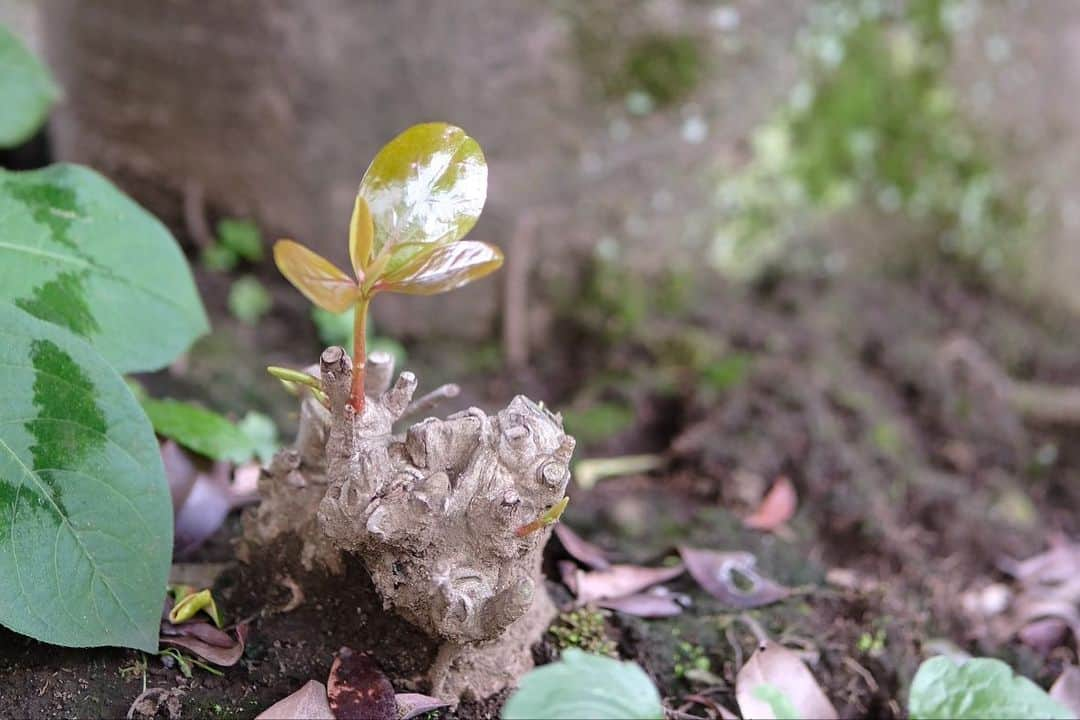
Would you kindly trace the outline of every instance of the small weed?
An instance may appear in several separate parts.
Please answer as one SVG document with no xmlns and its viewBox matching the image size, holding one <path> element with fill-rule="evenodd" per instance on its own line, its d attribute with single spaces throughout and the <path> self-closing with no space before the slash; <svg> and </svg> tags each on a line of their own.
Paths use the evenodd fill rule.
<svg viewBox="0 0 1080 720">
<path fill-rule="evenodd" d="M 687 673 L 700 672 L 711 673 L 711 662 L 701 646 L 683 640 L 677 643 L 675 651 L 674 675 L 679 679 L 687 679 Z"/>
<path fill-rule="evenodd" d="M 549 633 L 553 638 L 556 645 L 561 650 L 574 647 L 590 653 L 616 658 L 618 657 L 616 645 L 606 634 L 606 611 L 582 609 L 561 613 L 549 629 Z"/>
</svg>

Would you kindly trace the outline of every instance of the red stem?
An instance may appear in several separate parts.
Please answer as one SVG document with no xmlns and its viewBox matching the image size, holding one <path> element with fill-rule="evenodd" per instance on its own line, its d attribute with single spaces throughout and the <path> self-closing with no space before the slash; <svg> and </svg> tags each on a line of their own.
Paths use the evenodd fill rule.
<svg viewBox="0 0 1080 720">
<path fill-rule="evenodd" d="M 359 415 L 362 411 L 365 403 L 366 347 L 366 320 L 370 297 L 361 297 L 355 305 L 353 373 L 350 396 L 350 404 Z"/>
</svg>

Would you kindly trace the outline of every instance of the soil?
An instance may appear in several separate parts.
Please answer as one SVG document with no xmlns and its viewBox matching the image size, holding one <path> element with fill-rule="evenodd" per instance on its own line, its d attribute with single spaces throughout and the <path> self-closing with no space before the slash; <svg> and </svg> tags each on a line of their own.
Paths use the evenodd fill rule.
<svg viewBox="0 0 1080 720">
<path fill-rule="evenodd" d="M 1068 646 L 1043 659 L 1018 643 L 995 644 L 964 612 L 958 599 L 965 589 L 998 575 L 999 559 L 1036 554 L 1054 532 L 1080 535 L 1080 444 L 1076 428 L 1032 426 L 942 370 L 941 347 L 956 332 L 974 339 L 1015 378 L 1080 385 L 1080 350 L 1062 340 L 1080 336 L 1080 322 L 1048 315 L 947 276 L 895 278 L 779 277 L 748 291 L 714 286 L 689 325 L 749 360 L 747 371 L 722 389 L 706 388 L 691 371 L 663 385 L 642 385 L 634 397 L 636 425 L 578 452 L 578 458 L 644 451 L 663 453 L 665 468 L 652 474 L 603 480 L 590 490 L 575 490 L 563 521 L 622 560 L 656 564 L 673 555 L 676 544 L 753 552 L 763 573 L 800 591 L 784 602 L 740 614 L 721 606 L 685 576 L 669 586 L 690 598 L 686 613 L 668 620 L 644 620 L 610 612 L 605 625 L 621 656 L 638 661 L 656 681 L 668 706 L 705 717 L 702 706 L 683 706 L 686 695 L 706 691 L 719 703 L 734 710 L 734 675 L 756 644 L 751 624 L 816 659 L 812 670 L 844 717 L 902 717 L 909 682 L 928 645 L 945 640 L 973 654 L 1000 656 L 1045 686 L 1076 651 Z M 362 579 L 345 587 L 314 575 L 303 577 L 303 603 L 282 613 L 290 594 L 281 577 L 295 573 L 287 546 L 245 566 L 229 565 L 214 588 L 229 620 L 251 622 L 245 658 L 218 677 L 197 669 L 189 679 L 159 658 L 121 649 L 57 649 L 0 629 L 0 717 L 123 716 L 145 687 L 163 688 L 174 694 L 156 710 L 159 717 L 249 718 L 311 679 L 325 680 L 337 649 L 376 650 L 397 691 L 423 690 L 420 678 L 434 651 L 422 637 L 388 632 L 378 606 Z M 469 389 L 463 401 L 496 407 L 518 388 L 566 404 L 606 369 L 658 364 L 655 337 L 670 339 L 686 329 L 657 318 L 632 339 L 614 346 L 575 342 L 573 356 L 546 355 L 530 373 L 462 383 Z M 740 520 L 777 476 L 789 476 L 799 493 L 798 511 L 785 532 L 767 534 L 745 529 Z M 226 383 L 296 346 L 294 307 L 287 298 L 258 337 L 250 370 L 227 363 Z M 222 372 L 194 354 L 187 368 L 150 380 L 155 387 L 194 388 L 213 398 Z M 191 562 L 230 562 L 239 524 L 234 517 Z M 409 357 L 434 382 L 468 368 L 468 355 L 460 367 L 435 366 L 445 350 L 428 348 Z M 505 698 L 463 704 L 447 717 L 495 718 Z M 240 346 L 253 334 L 225 317 L 216 324 Z M 557 643 L 552 637 L 533 650 L 540 661 L 557 655 Z M 557 541 L 547 548 L 547 567 L 565 556 Z M 568 600 L 565 588 L 549 583 L 555 601 Z"/>
</svg>

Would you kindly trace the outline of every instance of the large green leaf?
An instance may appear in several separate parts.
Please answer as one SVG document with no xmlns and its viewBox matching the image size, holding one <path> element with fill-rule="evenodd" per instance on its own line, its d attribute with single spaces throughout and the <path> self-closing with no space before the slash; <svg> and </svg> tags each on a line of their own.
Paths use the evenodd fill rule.
<svg viewBox="0 0 1080 720">
<path fill-rule="evenodd" d="M 29 139 L 43 124 L 52 105 L 59 96 L 59 90 L 48 71 L 22 44 L 8 29 L 0 25 L 0 148 L 14 147 Z"/>
<path fill-rule="evenodd" d="M 658 719 L 666 717 L 660 698 L 650 679 L 638 665 L 584 652 L 575 648 L 569 648 L 563 652 L 561 660 L 532 671 L 522 678 L 519 689 L 509 698 L 501 713 L 504 720 L 575 720 L 588 717 L 595 720 L 618 719 Z"/>
<path fill-rule="evenodd" d="M 0 624 L 40 640 L 65 646 L 125 646 L 156 652 L 159 622 L 172 551 L 172 507 L 158 448 L 148 420 L 122 378 L 91 347 L 66 330 L 39 320 L 10 305 L 0 304 L 0 565 Z"/>
<path fill-rule="evenodd" d="M 39 170 L 15 173 L 0 171 L 0 301 L 12 302 L 32 315 L 64 327 L 87 340 L 117 369 L 123 372 L 154 370 L 169 364 L 208 328 L 208 322 L 184 257 L 168 229 L 97 173 L 75 165 L 55 165 Z"/>
<path fill-rule="evenodd" d="M 223 416 L 192 404 L 169 399 L 165 400 L 143 398 L 142 404 L 156 432 L 197 453 L 216 460 L 227 460 L 237 463 L 245 462 L 253 457 L 256 451 L 254 442 L 243 430 Z"/>
<path fill-rule="evenodd" d="M 949 718 L 954 720 L 1011 718 L 1019 720 L 1074 718 L 1069 711 L 1050 698 L 1048 694 L 1032 681 L 1015 674 L 1007 664 L 999 660 L 988 658 L 971 659 L 959 664 L 944 655 L 923 661 L 912 682 L 909 699 L 909 712 L 912 720 L 927 720 L 933 718 Z"/>
<path fill-rule="evenodd" d="M 360 184 L 359 193 L 368 203 L 374 226 L 373 252 L 377 255 L 384 246 L 407 242 L 445 243 L 459 240 L 476 224 L 485 202 L 487 189 L 487 165 L 479 144 L 458 127 L 442 123 L 426 123 L 409 128 L 383 147 L 371 163 Z"/>
</svg>

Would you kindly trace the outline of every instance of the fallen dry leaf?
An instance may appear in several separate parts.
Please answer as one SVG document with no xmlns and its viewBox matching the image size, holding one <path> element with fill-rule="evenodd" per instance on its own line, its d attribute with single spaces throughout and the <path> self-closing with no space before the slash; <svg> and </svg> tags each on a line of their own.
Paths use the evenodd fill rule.
<svg viewBox="0 0 1080 720">
<path fill-rule="evenodd" d="M 353 651 L 343 646 L 339 651 L 331 668 L 327 691 L 331 711 L 337 720 L 397 720 L 397 711 L 394 689 L 375 661 L 366 653 Z"/>
<path fill-rule="evenodd" d="M 620 565 L 616 564 L 607 569 L 588 572 L 576 568 L 573 574 L 573 589 L 580 604 L 610 599 L 623 598 L 635 594 L 652 586 L 679 576 L 685 571 L 682 564 L 671 567 L 654 568 L 632 565 Z"/>
<path fill-rule="evenodd" d="M 794 717 L 834 720 L 838 717 L 837 712 L 822 690 L 811 672 L 797 654 L 776 643 L 769 642 L 763 644 L 736 674 L 736 698 L 743 718 L 747 720 L 754 719 L 773 720 L 779 717 Z"/>
<path fill-rule="evenodd" d="M 780 476 L 775 481 L 755 512 L 743 520 L 745 526 L 752 529 L 767 531 L 772 531 L 786 523 L 794 516 L 797 506 L 797 494 L 793 484 L 787 476 Z"/>
<path fill-rule="evenodd" d="M 1046 617 L 1029 622 L 1017 632 L 1018 638 L 1042 656 L 1047 656 L 1055 649 L 1065 643 L 1069 630 L 1069 624 L 1058 617 Z"/>
<path fill-rule="evenodd" d="M 1066 667 L 1058 678 L 1053 684 L 1049 692 L 1050 697 L 1072 712 L 1074 716 L 1080 717 L 1080 667 L 1073 665 Z"/>
<path fill-rule="evenodd" d="M 397 720 L 409 720 L 423 714 L 449 706 L 449 703 L 442 701 L 437 698 L 415 693 L 398 693 L 395 697 L 397 709 Z"/>
<path fill-rule="evenodd" d="M 236 640 L 210 623 L 209 622 L 187 622 L 179 624 L 174 624 L 170 622 L 163 622 L 160 629 L 161 635 L 167 637 L 171 636 L 190 637 L 200 640 L 210 645 L 222 648 L 232 648 L 237 644 Z"/>
<path fill-rule="evenodd" d="M 223 667 L 229 667 L 235 665 L 243 655 L 247 632 L 247 625 L 241 624 L 235 628 L 236 638 L 231 647 L 222 647 L 211 644 L 195 637 L 183 636 L 170 637 L 165 635 L 160 639 L 162 643 L 178 646 L 215 665 Z"/>
<path fill-rule="evenodd" d="M 596 602 L 597 606 L 641 618 L 654 618 L 671 617 L 681 614 L 683 607 L 678 597 L 663 587 L 654 587 L 647 591 L 623 597 L 600 600 Z"/>
<path fill-rule="evenodd" d="M 756 559 L 751 553 L 739 551 L 729 552 L 702 550 L 680 546 L 679 551 L 687 570 L 708 593 L 730 607 L 738 609 L 748 609 L 773 603 L 788 597 L 792 590 L 761 575 L 755 568 Z"/>
<path fill-rule="evenodd" d="M 1023 561 L 1017 561 L 1010 558 L 1004 558 L 999 562 L 999 566 L 1026 586 L 1037 585 L 1053 585 L 1070 581 L 1080 576 L 1080 543 L 1074 543 L 1059 537 L 1052 540 L 1050 549 Z"/>
<path fill-rule="evenodd" d="M 180 508 L 187 498 L 195 481 L 197 471 L 193 462 L 186 452 L 178 444 L 171 440 L 162 441 L 159 449 L 170 491 L 174 510 Z"/>
<path fill-rule="evenodd" d="M 309 680 L 303 687 L 268 708 L 258 715 L 255 720 L 336 720 L 329 706 L 326 687 L 322 683 L 315 680 Z"/>
<path fill-rule="evenodd" d="M 583 564 L 595 570 L 603 570 L 608 568 L 611 564 L 603 550 L 597 546 L 583 539 L 564 523 L 560 523 L 555 526 L 554 533 L 569 555 Z"/>
</svg>

